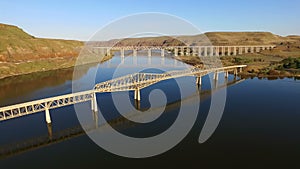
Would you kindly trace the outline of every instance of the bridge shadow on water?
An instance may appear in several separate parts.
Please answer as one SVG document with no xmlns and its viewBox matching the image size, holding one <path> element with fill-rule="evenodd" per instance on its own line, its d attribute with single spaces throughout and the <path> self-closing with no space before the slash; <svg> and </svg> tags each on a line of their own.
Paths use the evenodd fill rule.
<svg viewBox="0 0 300 169">
<path fill-rule="evenodd" d="M 86 132 L 93 132 L 99 130 L 105 130 L 105 126 L 109 125 L 120 132 L 127 135 L 132 136 L 132 133 L 128 132 L 128 129 L 137 128 L 144 125 L 129 120 L 121 115 L 117 115 L 119 116 L 109 119 L 107 119 L 107 123 L 99 125 L 96 119 L 94 123 L 83 127 L 87 130 L 85 132 L 81 125 L 70 127 L 53 132 L 53 126 L 50 124 L 47 125 L 48 134 L 46 134 L 12 143 L 6 144 L 0 146 L 0 159 L 4 159 L 10 157 L 23 153 L 48 146 L 78 137 L 86 134 Z M 212 94 L 218 91 L 239 83 L 245 79 L 236 79 L 236 77 L 231 80 L 233 81 L 224 80 L 224 83 L 220 84 L 216 80 L 208 89 L 201 89 L 201 86 L 197 86 L 199 91 L 179 100 L 168 101 L 167 105 L 160 107 L 150 108 L 154 110 L 164 108 L 164 111 L 161 116 L 165 116 L 171 114 L 176 119 L 177 115 L 176 113 L 182 104 L 191 104 L 195 98 L 200 98 L 201 102 L 206 100 L 210 98 Z M 143 118 L 147 110 L 149 110 L 149 106 L 147 103 L 132 101 L 132 104 L 139 110 L 138 114 L 136 111 L 132 112 L 129 112 L 127 117 L 138 117 Z M 151 135 L 159 134 L 162 130 L 155 130 L 155 132 Z M 133 136 L 137 137 L 147 137 L 150 135 L 144 135 Z M 171 125 L 174 119 L 169 123 L 163 124 L 167 126 Z M 150 124 L 153 126 L 152 121 Z M 160 116 L 158 120 L 161 118 Z"/>
</svg>

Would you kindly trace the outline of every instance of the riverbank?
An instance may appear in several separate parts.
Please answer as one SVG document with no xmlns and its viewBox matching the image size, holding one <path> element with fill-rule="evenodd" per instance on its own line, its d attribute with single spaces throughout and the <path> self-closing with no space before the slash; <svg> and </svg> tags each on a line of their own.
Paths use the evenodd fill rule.
<svg viewBox="0 0 300 169">
<path fill-rule="evenodd" d="M 112 58 L 112 56 L 105 56 L 102 60 L 98 59 L 94 56 L 90 56 L 83 59 L 78 60 L 77 57 L 65 57 L 47 58 L 35 60 L 31 60 L 22 62 L 0 62 L 0 79 L 16 76 L 34 73 L 41 72 L 51 71 L 56 70 L 71 68 L 78 65 L 82 65 L 95 63 L 104 62 Z"/>
<path fill-rule="evenodd" d="M 256 54 L 246 54 L 239 56 L 222 56 L 219 58 L 223 66 L 242 65 L 240 64 L 247 65 L 240 74 L 241 76 L 246 77 L 272 78 L 278 78 L 291 77 L 300 78 L 300 57 L 284 57 L 276 55 L 266 55 L 262 53 L 258 53 Z M 195 66 L 203 65 L 203 61 L 199 57 L 195 56 L 178 56 L 174 58 L 190 65 Z"/>
</svg>

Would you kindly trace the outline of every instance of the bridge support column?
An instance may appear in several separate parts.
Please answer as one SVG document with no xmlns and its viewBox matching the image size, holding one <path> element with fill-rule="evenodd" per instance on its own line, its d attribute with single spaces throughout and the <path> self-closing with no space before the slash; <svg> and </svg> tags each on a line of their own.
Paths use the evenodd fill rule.
<svg viewBox="0 0 300 169">
<path fill-rule="evenodd" d="M 151 49 L 148 49 L 148 56 L 151 56 Z"/>
<path fill-rule="evenodd" d="M 217 70 L 214 74 L 214 80 L 218 80 L 218 73 Z"/>
<path fill-rule="evenodd" d="M 207 56 L 207 47 L 204 47 L 204 56 Z"/>
<path fill-rule="evenodd" d="M 248 51 L 248 47 L 245 47 L 245 52 L 247 55 Z"/>
<path fill-rule="evenodd" d="M 234 71 L 234 76 L 236 77 L 238 73 L 237 68 L 235 68 Z"/>
<path fill-rule="evenodd" d="M 186 55 L 189 56 L 190 56 L 190 48 L 188 46 L 186 50 Z"/>
<path fill-rule="evenodd" d="M 260 47 L 256 47 L 256 52 L 260 52 Z"/>
<path fill-rule="evenodd" d="M 50 113 L 48 107 L 46 107 L 45 110 L 45 118 L 47 123 L 50 124 L 51 122 L 51 118 Z"/>
<path fill-rule="evenodd" d="M 219 47 L 216 47 L 215 50 L 215 56 L 219 56 Z"/>
<path fill-rule="evenodd" d="M 93 95 L 93 98 L 91 100 L 91 107 L 93 112 L 98 112 L 98 108 L 96 94 L 95 92 Z"/>
<path fill-rule="evenodd" d="M 192 49 L 192 55 L 195 56 L 196 56 L 196 48 L 194 46 Z"/>
<path fill-rule="evenodd" d="M 174 51 L 174 55 L 177 56 L 178 56 L 178 50 L 175 46 Z"/>
<path fill-rule="evenodd" d="M 125 51 L 123 47 L 120 51 L 120 55 L 121 57 L 125 57 Z"/>
<path fill-rule="evenodd" d="M 251 53 L 254 53 L 254 47 L 251 47 L 250 50 Z"/>
<path fill-rule="evenodd" d="M 214 52 L 214 48 L 211 46 L 210 48 L 210 52 L 209 56 L 213 56 Z"/>
<path fill-rule="evenodd" d="M 140 101 L 141 100 L 140 95 L 140 89 L 135 89 L 134 94 L 134 98 L 135 100 Z"/>
<path fill-rule="evenodd" d="M 237 72 L 241 73 L 243 69 L 242 67 L 239 67 L 239 71 Z"/>
<path fill-rule="evenodd" d="M 180 56 L 184 56 L 184 48 L 182 46 L 181 50 L 180 54 L 182 55 Z"/>
<path fill-rule="evenodd" d="M 198 85 L 202 85 L 202 77 L 201 76 L 197 76 L 196 79 L 196 84 Z"/>
<path fill-rule="evenodd" d="M 165 56 L 165 52 L 164 49 L 161 49 L 161 56 L 164 57 Z"/>
<path fill-rule="evenodd" d="M 231 55 L 231 47 L 230 46 L 228 47 L 227 56 L 229 56 Z"/>
<path fill-rule="evenodd" d="M 224 56 L 225 56 L 225 47 L 223 45 L 222 48 L 221 55 Z"/>
<path fill-rule="evenodd" d="M 236 49 L 237 51 L 236 46 L 234 46 L 233 49 L 233 54 L 235 57 L 237 53 Z"/>
<path fill-rule="evenodd" d="M 201 57 L 202 55 L 202 48 L 200 47 L 198 47 L 198 56 Z"/>
<path fill-rule="evenodd" d="M 106 54 L 107 56 L 111 56 L 111 52 L 109 48 L 106 48 Z"/>
<path fill-rule="evenodd" d="M 242 53 L 242 47 L 239 47 L 239 51 L 238 54 L 241 55 Z"/>
<path fill-rule="evenodd" d="M 225 74 L 225 78 L 228 78 L 229 74 L 228 71 L 224 71 L 226 72 L 223 74 Z"/>
<path fill-rule="evenodd" d="M 137 49 L 133 49 L 133 56 L 137 56 Z"/>
</svg>

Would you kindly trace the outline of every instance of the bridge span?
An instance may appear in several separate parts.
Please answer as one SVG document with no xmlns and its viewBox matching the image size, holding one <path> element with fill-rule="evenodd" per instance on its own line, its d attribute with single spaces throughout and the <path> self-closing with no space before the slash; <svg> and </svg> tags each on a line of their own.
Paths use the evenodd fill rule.
<svg viewBox="0 0 300 169">
<path fill-rule="evenodd" d="M 248 53 L 256 53 L 260 52 L 264 50 L 270 50 L 276 47 L 275 45 L 237 45 L 233 46 L 122 46 L 104 47 L 96 46 L 86 47 L 90 50 L 95 53 L 100 54 L 106 54 L 111 55 L 112 52 L 118 51 L 120 52 L 120 56 L 124 57 L 126 52 L 124 51 L 131 51 L 133 56 L 137 56 L 138 51 L 146 51 L 149 57 L 152 55 L 152 51 L 156 50 L 160 50 L 161 56 L 165 56 L 166 53 L 171 53 L 175 56 L 184 56 L 182 55 L 191 56 L 200 56 L 198 57 L 207 56 L 233 56 L 240 55 Z"/>
<path fill-rule="evenodd" d="M 237 65 L 235 66 L 222 67 L 218 68 L 202 69 L 195 67 L 189 69 L 172 71 L 167 72 L 159 74 L 157 73 L 136 73 L 127 75 L 103 82 L 96 84 L 92 90 L 68 94 L 54 97 L 37 100 L 24 103 L 17 104 L 0 108 L 0 121 L 11 119 L 28 115 L 40 112 L 45 112 L 45 118 L 47 123 L 50 124 L 51 122 L 51 118 L 49 110 L 56 108 L 75 104 L 83 102 L 91 101 L 91 108 L 94 112 L 98 112 L 98 106 L 96 98 L 96 93 L 112 92 L 125 91 L 134 91 L 134 100 L 141 101 L 140 90 L 144 88 L 159 82 L 165 80 L 187 76 L 196 76 L 196 85 L 201 85 L 201 81 L 202 77 L 210 73 L 214 73 L 214 80 L 217 81 L 218 79 L 218 74 L 223 71 L 226 79 L 231 71 L 235 76 L 247 65 Z"/>
</svg>

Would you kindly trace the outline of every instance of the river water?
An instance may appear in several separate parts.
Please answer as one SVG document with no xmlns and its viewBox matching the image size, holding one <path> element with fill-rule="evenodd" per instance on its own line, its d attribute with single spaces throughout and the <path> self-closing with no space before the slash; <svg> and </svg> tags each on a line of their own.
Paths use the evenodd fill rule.
<svg viewBox="0 0 300 169">
<path fill-rule="evenodd" d="M 196 86 L 194 77 L 184 77 L 177 80 L 167 80 L 143 89 L 141 93 L 142 101 L 137 105 L 133 98 L 133 92 L 119 92 L 115 95 L 127 95 L 132 107 L 142 110 L 146 110 L 151 106 L 148 96 L 153 90 L 158 89 L 164 92 L 167 100 L 167 107 L 160 117 L 147 125 L 140 125 L 121 118 L 113 104 L 110 93 L 97 94 L 97 99 L 100 110 L 105 114 L 106 118 L 115 129 L 124 134 L 137 137 L 149 137 L 160 133 L 167 129 L 174 122 L 181 106 L 189 103 L 188 99 L 194 96 L 200 96 L 201 100 L 199 112 L 194 126 L 187 136 L 174 148 L 160 155 L 143 159 L 133 159 L 117 156 L 106 151 L 95 144 L 82 130 L 73 106 L 69 106 L 51 110 L 52 126 L 46 126 L 44 112 L 0 122 L 1 139 L 0 144 L 2 153 L 0 164 L 1 168 L 54 168 L 121 167 L 168 167 L 172 166 L 193 168 L 210 167 L 223 167 L 254 168 L 269 167 L 276 168 L 299 167 L 298 160 L 300 153 L 300 81 L 289 78 L 268 80 L 255 78 L 249 79 L 234 78 L 231 74 L 226 82 L 221 73 L 216 91 L 227 89 L 226 103 L 223 115 L 217 128 L 213 134 L 205 143 L 199 144 L 198 138 L 207 116 L 210 107 L 212 90 L 215 85 L 210 83 L 209 76 L 202 77 L 203 84 L 200 89 Z M 117 70 L 119 76 L 135 72 L 144 66 L 143 72 L 151 72 L 160 73 L 171 70 L 186 69 L 187 65 L 167 57 L 154 56 L 150 58 L 146 56 L 133 57 L 129 55 L 124 61 L 116 55 L 110 61 L 100 64 L 82 66 L 80 75 L 74 80 L 73 75 L 73 69 L 66 69 L 7 78 L 0 81 L 0 106 L 4 106 L 68 93 L 72 93 L 72 81 L 84 84 L 96 72 L 96 83 L 111 79 Z M 178 81 L 186 89 L 184 94 L 178 91 Z M 165 105 L 159 100 L 153 105 L 157 107 Z M 87 116 L 92 117 L 92 113 L 87 113 Z M 223 83 L 228 85 L 224 89 Z M 90 103 L 83 103 L 88 107 Z M 48 139 L 50 132 L 52 138 Z"/>
</svg>

